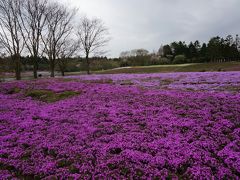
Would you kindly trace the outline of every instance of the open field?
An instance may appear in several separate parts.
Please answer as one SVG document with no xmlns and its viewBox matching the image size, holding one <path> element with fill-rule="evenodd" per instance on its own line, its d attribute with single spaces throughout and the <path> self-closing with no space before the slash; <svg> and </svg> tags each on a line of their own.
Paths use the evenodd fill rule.
<svg viewBox="0 0 240 180">
<path fill-rule="evenodd" d="M 148 66 L 140 67 L 142 66 L 137 67 L 133 67 L 127 68 L 117 69 L 102 71 L 97 72 L 95 73 L 104 74 L 110 74 L 129 73 L 153 73 L 172 72 L 193 72 L 218 71 L 240 71 L 240 62 L 227 62 L 223 63 L 202 63 L 190 64 L 170 65 L 164 65 Z"/>
<path fill-rule="evenodd" d="M 196 73 L 129 74 L 78 76 L 72 76 L 64 78 L 7 82 L 0 85 L 0 179 L 10 179 L 14 177 L 21 179 L 56 179 L 60 178 L 67 179 L 160 179 L 199 179 L 203 177 L 207 179 L 239 179 L 240 173 L 240 72 L 210 72 L 204 73 L 198 72 Z"/>
</svg>

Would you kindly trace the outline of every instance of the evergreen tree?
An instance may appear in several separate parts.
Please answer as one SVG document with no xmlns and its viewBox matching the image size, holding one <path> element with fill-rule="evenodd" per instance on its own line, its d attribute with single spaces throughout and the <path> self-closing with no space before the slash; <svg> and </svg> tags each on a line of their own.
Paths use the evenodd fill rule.
<svg viewBox="0 0 240 180">
<path fill-rule="evenodd" d="M 199 55 L 200 53 L 201 62 L 205 62 L 208 61 L 207 52 L 208 51 L 206 43 L 203 43 L 202 47 L 201 47 L 200 51 Z"/>
<path fill-rule="evenodd" d="M 172 55 L 172 50 L 170 46 L 168 45 L 164 45 L 163 48 L 163 56 L 166 57 L 168 55 Z"/>
<path fill-rule="evenodd" d="M 188 49 L 189 53 L 188 54 L 188 58 L 192 60 L 193 58 L 197 58 L 198 55 L 197 50 L 195 46 L 191 41 L 188 47 L 189 51 Z"/>
</svg>

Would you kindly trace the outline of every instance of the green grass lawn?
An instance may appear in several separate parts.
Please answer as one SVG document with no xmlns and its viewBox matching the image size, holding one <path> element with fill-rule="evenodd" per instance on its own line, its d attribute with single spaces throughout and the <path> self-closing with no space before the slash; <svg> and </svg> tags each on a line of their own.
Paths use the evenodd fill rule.
<svg viewBox="0 0 240 180">
<path fill-rule="evenodd" d="M 171 72 L 192 72 L 219 71 L 240 71 L 240 62 L 228 62 L 224 63 L 202 63 L 190 64 L 170 65 L 166 65 L 146 66 L 142 66 L 132 67 L 128 68 L 116 69 L 101 71 L 94 72 L 94 73 L 99 74 L 109 74 L 128 73 L 152 73 Z"/>
</svg>

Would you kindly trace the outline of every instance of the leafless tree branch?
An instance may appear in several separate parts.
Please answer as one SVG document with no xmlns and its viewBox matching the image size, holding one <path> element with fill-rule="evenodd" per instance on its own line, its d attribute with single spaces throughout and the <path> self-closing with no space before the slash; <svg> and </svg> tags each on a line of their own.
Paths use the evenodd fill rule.
<svg viewBox="0 0 240 180">
<path fill-rule="evenodd" d="M 106 46 L 110 39 L 108 35 L 109 35 L 108 30 L 100 19 L 94 18 L 96 19 L 90 19 L 86 17 L 83 17 L 79 24 L 78 29 L 77 36 L 78 34 L 79 41 L 84 51 L 86 57 L 87 65 L 87 73 L 90 74 L 90 67 L 89 56 L 92 54 L 96 56 L 97 55 L 101 55 L 107 52 L 102 49 Z"/>
<path fill-rule="evenodd" d="M 44 52 L 48 57 L 50 65 L 51 73 L 51 77 L 54 77 L 54 72 L 58 54 L 59 50 L 57 49 L 61 49 L 64 43 L 63 43 L 71 34 L 73 30 L 72 20 L 75 15 L 77 10 L 76 9 L 70 10 L 63 6 L 57 3 L 53 3 L 48 6 L 48 8 L 46 16 L 46 21 L 47 25 L 44 36 L 42 36 L 43 41 L 44 45 Z"/>
<path fill-rule="evenodd" d="M 0 42 L 1 46 L 5 51 L 5 52 L 9 54 L 15 65 L 15 69 L 16 77 L 17 80 L 21 79 L 21 66 L 20 57 L 22 52 L 24 48 L 24 43 L 23 39 L 21 35 L 21 27 L 19 23 L 20 19 L 19 18 L 20 11 L 22 7 L 21 1 L 15 0 L 1 0 L 0 3 Z"/>
</svg>

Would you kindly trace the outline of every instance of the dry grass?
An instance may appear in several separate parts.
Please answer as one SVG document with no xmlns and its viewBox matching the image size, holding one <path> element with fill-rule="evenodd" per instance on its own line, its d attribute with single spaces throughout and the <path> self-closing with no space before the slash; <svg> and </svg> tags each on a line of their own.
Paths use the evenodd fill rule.
<svg viewBox="0 0 240 180">
<path fill-rule="evenodd" d="M 151 66 L 135 67 L 119 69 L 117 69 L 102 71 L 94 72 L 97 74 L 111 74 L 130 73 L 157 73 L 176 72 L 208 72 L 227 71 L 240 71 L 240 62 L 228 62 L 224 63 L 199 63 L 195 64 L 175 65 L 163 65 Z"/>
</svg>

